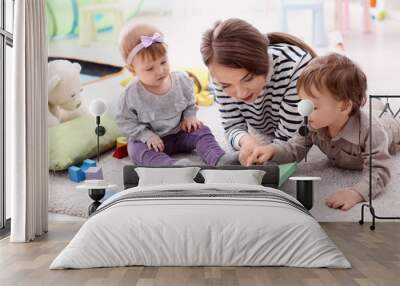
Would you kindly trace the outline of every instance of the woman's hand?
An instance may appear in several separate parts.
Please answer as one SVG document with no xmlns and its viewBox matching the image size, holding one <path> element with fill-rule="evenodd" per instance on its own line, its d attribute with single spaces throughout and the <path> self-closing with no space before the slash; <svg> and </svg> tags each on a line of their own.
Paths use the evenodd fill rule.
<svg viewBox="0 0 400 286">
<path fill-rule="evenodd" d="M 151 149 L 157 152 L 163 152 L 165 148 L 164 144 L 162 140 L 159 136 L 155 134 L 156 135 L 152 135 L 146 142 L 147 145 L 149 149 Z"/>
<path fill-rule="evenodd" d="M 241 165 L 246 166 L 247 166 L 247 162 L 249 157 L 250 157 L 251 153 L 251 149 L 247 149 L 243 147 L 240 149 L 239 156 L 239 161 Z"/>
<path fill-rule="evenodd" d="M 249 158 L 251 155 L 255 147 L 260 145 L 260 144 L 254 136 L 249 135 L 245 135 L 240 139 L 239 143 L 240 147 L 239 160 L 241 164 L 241 165 L 246 166 Z"/>
<path fill-rule="evenodd" d="M 195 131 L 200 128 L 203 124 L 203 123 L 194 116 L 189 117 L 185 118 L 184 118 L 181 123 L 180 126 L 182 130 L 189 133 L 190 132 Z"/>
<path fill-rule="evenodd" d="M 251 153 L 248 157 L 247 159 L 246 166 L 249 166 L 253 164 L 263 164 L 272 159 L 275 153 L 275 149 L 269 144 L 270 145 L 259 145 L 254 148 Z"/>
</svg>

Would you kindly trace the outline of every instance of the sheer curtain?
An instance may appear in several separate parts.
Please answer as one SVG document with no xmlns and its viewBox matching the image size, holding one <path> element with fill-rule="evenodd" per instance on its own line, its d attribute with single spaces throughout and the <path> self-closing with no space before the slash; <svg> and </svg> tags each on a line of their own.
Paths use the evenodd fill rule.
<svg viewBox="0 0 400 286">
<path fill-rule="evenodd" d="M 10 242 L 28 242 L 47 231 L 48 225 L 47 215 L 48 197 L 47 108 L 47 28 L 45 8 L 45 0 L 20 0 L 15 2 L 14 42 L 13 55 L 14 64 L 12 90 L 12 96 L 6 100 L 7 109 L 6 114 L 6 160 L 7 164 L 6 177 L 6 187 L 11 189 L 11 233 Z"/>
</svg>

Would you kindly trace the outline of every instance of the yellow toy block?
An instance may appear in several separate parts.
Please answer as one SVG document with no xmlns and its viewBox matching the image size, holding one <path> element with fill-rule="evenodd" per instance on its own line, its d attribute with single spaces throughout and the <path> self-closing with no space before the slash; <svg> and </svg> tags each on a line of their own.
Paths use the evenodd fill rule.
<svg viewBox="0 0 400 286">
<path fill-rule="evenodd" d="M 116 142 L 116 146 L 117 144 L 116 148 L 119 148 L 124 146 L 127 145 L 127 138 L 125 137 L 117 137 Z"/>
</svg>

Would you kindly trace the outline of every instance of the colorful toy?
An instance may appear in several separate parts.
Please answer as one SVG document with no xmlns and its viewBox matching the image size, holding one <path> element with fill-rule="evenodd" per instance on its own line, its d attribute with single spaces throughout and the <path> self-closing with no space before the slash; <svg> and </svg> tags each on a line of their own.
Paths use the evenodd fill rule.
<svg viewBox="0 0 400 286">
<path fill-rule="evenodd" d="M 378 21 L 382 21 L 386 18 L 388 14 L 386 10 L 382 10 L 378 12 L 376 16 L 376 18 Z"/>
<path fill-rule="evenodd" d="M 81 168 L 83 172 L 85 172 L 91 167 L 96 167 L 96 161 L 89 159 L 85 159 L 87 160 L 84 160 L 80 168 Z"/>
<path fill-rule="evenodd" d="M 85 173 L 79 167 L 75 166 L 70 166 L 68 169 L 68 176 L 71 181 L 77 182 L 81 182 L 81 181 L 85 180 Z"/>
<path fill-rule="evenodd" d="M 127 145 L 127 138 L 125 137 L 118 137 L 116 141 L 116 146 L 117 148 L 122 147 L 126 145 Z"/>
<path fill-rule="evenodd" d="M 185 70 L 192 79 L 194 81 L 194 85 L 195 89 L 194 89 L 196 100 L 196 104 L 200 106 L 208 106 L 212 105 L 214 101 L 213 97 L 209 91 L 208 87 L 209 81 L 209 74 L 207 69 L 199 68 L 186 68 Z"/>
<path fill-rule="evenodd" d="M 102 180 L 104 179 L 103 176 L 102 168 L 100 167 L 89 167 L 85 172 L 86 180 Z"/>
<path fill-rule="evenodd" d="M 96 161 L 90 159 L 85 159 L 80 167 L 76 166 L 70 166 L 68 169 L 68 175 L 70 180 L 76 182 L 80 182 L 86 179 L 103 179 L 103 176 L 101 167 L 96 167 Z"/>
<path fill-rule="evenodd" d="M 209 106 L 213 104 L 214 100 L 209 91 L 201 91 L 200 93 L 196 94 L 196 104 L 200 106 Z"/>
<path fill-rule="evenodd" d="M 73 63 L 66 60 L 56 60 L 48 63 L 48 76 L 49 74 L 48 83 L 48 126 L 50 127 L 77 117 L 84 113 L 82 108 L 80 95 L 81 87 L 80 75 L 81 67 L 78 63 Z"/>
<path fill-rule="evenodd" d="M 185 67 L 183 67 L 178 70 L 184 70 L 191 77 L 194 82 L 195 86 L 195 93 L 199 93 L 203 90 L 207 90 L 209 82 L 209 73 L 207 69 L 203 68 Z"/>
<path fill-rule="evenodd" d="M 385 4 L 383 0 L 381 1 L 374 0 L 370 0 L 370 3 L 371 11 L 373 19 L 375 19 L 379 21 L 383 21 L 388 15 L 388 11 L 384 8 L 388 7 L 389 9 L 390 4 Z"/>
<path fill-rule="evenodd" d="M 114 157 L 118 159 L 121 159 L 126 157 L 128 156 L 127 145 L 123 145 L 125 146 L 117 147 L 113 154 L 113 158 Z"/>
<path fill-rule="evenodd" d="M 125 137 L 118 137 L 116 141 L 116 149 L 113 155 L 116 158 L 121 159 L 128 156 L 127 145 L 127 138 Z"/>
</svg>

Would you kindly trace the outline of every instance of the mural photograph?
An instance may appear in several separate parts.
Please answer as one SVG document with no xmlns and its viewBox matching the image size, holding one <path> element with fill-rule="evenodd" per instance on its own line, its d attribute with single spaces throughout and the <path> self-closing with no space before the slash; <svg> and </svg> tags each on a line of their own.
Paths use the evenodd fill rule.
<svg viewBox="0 0 400 286">
<path fill-rule="evenodd" d="M 397 285 L 399 271 L 400 167 L 400 89 L 398 77 L 400 38 L 400 4 L 394 0 L 250 0 L 246 1 L 122 0 L 3 0 L 1 6 L 1 102 L 0 269 L 0 285 L 89 285 Z"/>
</svg>

